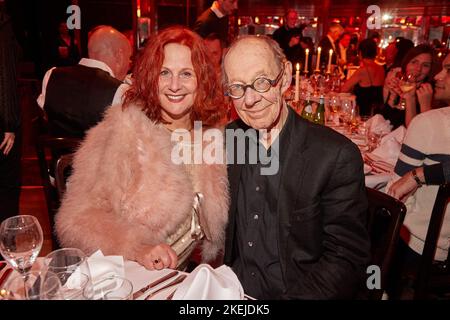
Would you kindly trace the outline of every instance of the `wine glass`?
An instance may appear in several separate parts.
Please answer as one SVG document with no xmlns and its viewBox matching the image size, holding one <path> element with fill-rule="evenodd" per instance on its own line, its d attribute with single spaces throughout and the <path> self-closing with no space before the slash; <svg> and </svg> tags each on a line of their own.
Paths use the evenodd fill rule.
<svg viewBox="0 0 450 320">
<path fill-rule="evenodd" d="M 116 275 L 112 275 L 99 281 L 97 288 L 95 299 L 98 300 L 132 300 L 133 294 L 133 286 L 131 281 L 123 277 Z"/>
<path fill-rule="evenodd" d="M 416 84 L 416 76 L 412 74 L 402 73 L 398 73 L 399 82 L 399 86 L 400 90 L 404 93 L 408 92 L 415 88 Z M 406 106 L 406 102 L 404 98 L 401 98 L 400 107 L 403 111 L 404 110 Z"/>
<path fill-rule="evenodd" d="M 86 256 L 83 251 L 77 248 L 63 248 L 51 252 L 45 257 L 44 262 L 45 267 L 50 271 L 55 273 L 59 277 L 62 287 L 61 289 L 65 300 L 77 300 L 92 299 L 93 295 L 93 287 L 91 275 Z"/>
<path fill-rule="evenodd" d="M 31 269 L 42 247 L 43 241 L 43 231 L 38 221 L 34 216 L 28 215 L 20 215 L 11 217 L 3 221 L 0 226 L 0 252 L 5 259 L 10 263 L 13 268 L 23 275 Z"/>
<path fill-rule="evenodd" d="M 0 296 L 2 299 L 13 300 L 62 300 L 61 290 L 60 292 L 61 285 L 58 277 L 52 272 L 42 270 L 40 271 L 30 271 L 23 274 L 16 274 L 10 277 L 2 287 L 0 291 Z"/>
<path fill-rule="evenodd" d="M 332 93 L 329 99 L 329 108 L 331 112 L 331 119 L 329 119 L 335 123 L 339 123 L 339 119 L 338 115 L 340 103 L 340 100 L 338 96 Z"/>
</svg>

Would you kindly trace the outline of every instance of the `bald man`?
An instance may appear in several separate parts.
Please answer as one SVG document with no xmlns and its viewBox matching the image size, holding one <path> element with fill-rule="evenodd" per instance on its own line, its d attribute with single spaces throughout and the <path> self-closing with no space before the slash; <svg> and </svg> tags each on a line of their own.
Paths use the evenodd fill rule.
<svg viewBox="0 0 450 320">
<path fill-rule="evenodd" d="M 87 130 L 98 123 L 102 118 L 105 109 L 112 104 L 121 103 L 122 96 L 129 86 L 123 82 L 130 66 L 130 58 L 132 54 L 132 49 L 128 40 L 122 33 L 109 26 L 96 27 L 89 35 L 88 44 L 88 51 L 89 59 L 85 58 L 81 59 L 78 65 L 68 67 L 52 68 L 44 76 L 41 95 L 37 99 L 38 104 L 46 112 L 50 132 L 52 135 L 82 138 Z"/>
</svg>

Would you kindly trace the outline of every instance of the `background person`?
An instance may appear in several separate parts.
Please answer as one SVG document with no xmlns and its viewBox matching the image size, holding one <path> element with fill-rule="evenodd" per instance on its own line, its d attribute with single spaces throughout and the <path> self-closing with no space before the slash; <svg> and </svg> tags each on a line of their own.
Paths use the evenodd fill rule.
<svg viewBox="0 0 450 320">
<path fill-rule="evenodd" d="M 212 6 L 203 12 L 197 19 L 194 25 L 193 30 L 199 34 L 203 38 L 207 37 L 209 34 L 214 33 L 218 34 L 222 42 L 225 43 L 225 46 L 228 46 L 229 42 L 228 38 L 229 22 L 228 16 L 238 9 L 238 0 L 218 0 L 213 2 Z"/>
<path fill-rule="evenodd" d="M 412 119 L 418 114 L 430 110 L 432 106 L 433 91 L 432 84 L 432 73 L 433 65 L 435 61 L 433 49 L 428 45 L 419 45 L 409 50 L 402 62 L 401 68 L 393 68 L 386 77 L 384 88 L 384 92 L 387 93 L 386 102 L 381 112 L 384 117 L 389 120 L 394 127 L 394 129 L 401 125 L 408 126 Z M 399 74 L 409 75 L 413 75 L 415 85 L 412 90 L 405 92 L 401 92 Z M 405 98 L 405 105 L 404 110 L 401 102 L 401 98 Z"/>
<path fill-rule="evenodd" d="M 130 67 L 130 61 L 132 50 L 127 38 L 117 30 L 109 26 L 100 26 L 90 33 L 88 44 L 89 59 L 85 58 L 81 59 L 78 65 L 67 67 L 51 68 L 44 76 L 41 93 L 37 100 L 40 107 L 44 109 L 48 120 L 49 130 L 52 135 L 82 138 L 87 130 L 97 124 L 102 118 L 104 112 L 109 105 L 120 103 L 124 92 L 129 88 L 123 81 Z"/>
<path fill-rule="evenodd" d="M 392 269 L 389 293 L 389 297 L 393 299 L 411 299 L 413 295 L 412 281 L 415 277 L 419 267 L 432 211 L 436 197 L 438 186 L 428 185 L 421 185 L 415 192 L 408 197 L 404 196 L 407 211 L 400 235 L 400 239 Z M 399 194 L 396 190 L 402 182 L 396 183 L 402 179 L 408 179 L 409 173 L 421 167 L 432 165 L 438 162 L 446 163 L 450 162 L 450 107 L 443 108 L 431 110 L 416 116 L 411 122 L 404 139 L 399 157 L 394 170 L 395 175 L 387 186 L 388 194 L 394 195 Z M 443 63 L 443 70 L 435 76 L 436 83 L 435 98 L 444 101 L 450 106 L 450 56 L 448 54 Z M 445 261 L 448 255 L 450 232 L 450 206 L 447 206 L 445 216 L 440 233 L 434 258 L 438 263 Z M 419 181 L 423 181 L 422 177 L 418 177 Z"/>
<path fill-rule="evenodd" d="M 21 187 L 21 130 L 20 109 L 17 88 L 17 68 L 18 45 L 15 38 L 12 26 L 12 22 L 4 7 L 4 3 L 0 0 L 0 105 L 0 221 L 12 216 L 19 214 L 19 202 Z"/>
</svg>

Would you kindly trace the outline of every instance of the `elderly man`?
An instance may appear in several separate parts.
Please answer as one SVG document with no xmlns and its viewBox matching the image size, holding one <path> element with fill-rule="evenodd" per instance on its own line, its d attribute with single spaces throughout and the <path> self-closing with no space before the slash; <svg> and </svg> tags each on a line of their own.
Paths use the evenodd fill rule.
<svg viewBox="0 0 450 320">
<path fill-rule="evenodd" d="M 297 11 L 293 9 L 288 9 L 285 16 L 284 24 L 280 27 L 273 33 L 272 38 L 277 41 L 289 61 L 294 64 L 294 63 L 299 62 L 304 63 L 304 54 L 300 42 L 304 25 L 300 27 L 297 26 L 298 20 L 298 16 Z"/>
<path fill-rule="evenodd" d="M 246 293 L 259 299 L 323 299 L 352 298 L 362 285 L 366 266 L 369 260 L 369 241 L 366 227 L 367 201 L 365 191 L 362 160 L 358 148 L 343 136 L 325 127 L 305 121 L 286 104 L 283 95 L 291 84 L 292 66 L 274 40 L 263 36 L 246 36 L 239 39 L 232 44 L 223 61 L 225 87 L 241 119 L 230 124 L 227 133 L 227 148 L 229 159 L 229 177 L 231 202 L 225 248 L 224 262 L 233 268 L 242 283 Z M 258 144 L 258 161 L 251 161 L 253 144 Z M 239 152 L 249 153 L 244 162 L 236 163 L 233 158 L 240 158 Z M 228 134 L 234 132 L 234 143 L 229 143 Z M 245 140 L 245 149 L 238 147 L 241 138 Z M 255 135 L 241 133 L 254 130 Z M 274 170 L 263 171 L 270 167 Z"/>
<path fill-rule="evenodd" d="M 332 49 L 333 51 L 332 59 L 331 63 L 334 65 L 337 65 L 337 61 L 339 61 L 340 57 L 340 51 L 337 45 L 337 41 L 344 32 L 343 28 L 340 24 L 336 23 L 331 23 L 327 35 L 323 37 L 320 41 L 318 46 L 322 48 L 322 52 L 320 62 L 321 66 L 326 65 L 328 61 L 329 55 L 329 50 Z"/>
<path fill-rule="evenodd" d="M 228 39 L 228 16 L 232 14 L 238 7 L 238 0 L 218 0 L 213 2 L 212 6 L 203 12 L 198 18 L 194 25 L 193 30 L 198 33 L 201 37 L 206 38 L 209 34 L 214 33 L 218 34 L 221 40 L 226 46 L 229 44 Z"/>
<path fill-rule="evenodd" d="M 49 129 L 52 134 L 57 135 L 75 137 L 83 137 L 86 130 L 96 125 L 102 118 L 105 108 L 112 104 L 120 103 L 123 94 L 129 85 L 122 83 L 129 69 L 132 49 L 127 38 L 117 30 L 109 26 L 97 27 L 89 36 L 88 45 L 89 59 L 82 58 L 77 66 L 53 68 L 48 71 L 44 77 L 42 88 L 42 92 L 37 101 L 48 117 Z"/>
</svg>

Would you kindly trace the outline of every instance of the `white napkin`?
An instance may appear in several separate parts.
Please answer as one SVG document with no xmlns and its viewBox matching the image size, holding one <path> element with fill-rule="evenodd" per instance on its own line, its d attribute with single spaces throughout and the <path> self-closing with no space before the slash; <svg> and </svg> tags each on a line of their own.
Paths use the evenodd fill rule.
<svg viewBox="0 0 450 320">
<path fill-rule="evenodd" d="M 382 159 L 382 161 L 386 162 L 393 166 L 395 166 L 396 163 L 401 150 L 402 132 L 404 137 L 404 127 L 401 131 L 400 127 L 382 139 L 379 147 L 372 151 L 372 155 L 374 155 Z"/>
<path fill-rule="evenodd" d="M 382 138 L 380 142 L 380 144 L 382 144 L 389 140 L 395 139 L 399 144 L 402 144 L 404 138 L 406 133 L 406 128 L 402 125 Z"/>
<path fill-rule="evenodd" d="M 124 260 L 122 256 L 104 256 L 101 250 L 98 250 L 90 256 L 87 260 L 89 267 L 91 275 L 92 282 L 94 286 L 99 282 L 106 278 L 116 275 L 116 276 L 125 277 Z"/>
<path fill-rule="evenodd" d="M 101 250 L 98 250 L 90 256 L 87 260 L 91 276 L 94 293 L 94 300 L 101 299 L 105 292 L 118 288 L 122 285 L 122 281 L 120 278 L 116 278 L 113 276 L 125 277 L 124 260 L 122 256 L 104 256 Z"/>
<path fill-rule="evenodd" d="M 173 297 L 174 300 L 240 300 L 244 299 L 244 291 L 235 273 L 228 266 L 223 265 L 214 270 L 210 265 L 204 264 L 199 264 L 188 276 L 177 289 Z"/>
<path fill-rule="evenodd" d="M 378 114 L 377 114 L 372 117 L 366 121 L 366 127 L 369 132 L 372 133 L 380 135 L 384 135 L 389 133 L 390 132 L 391 132 L 393 126 L 390 123 L 390 121 L 385 119 L 382 115 Z"/>
</svg>

